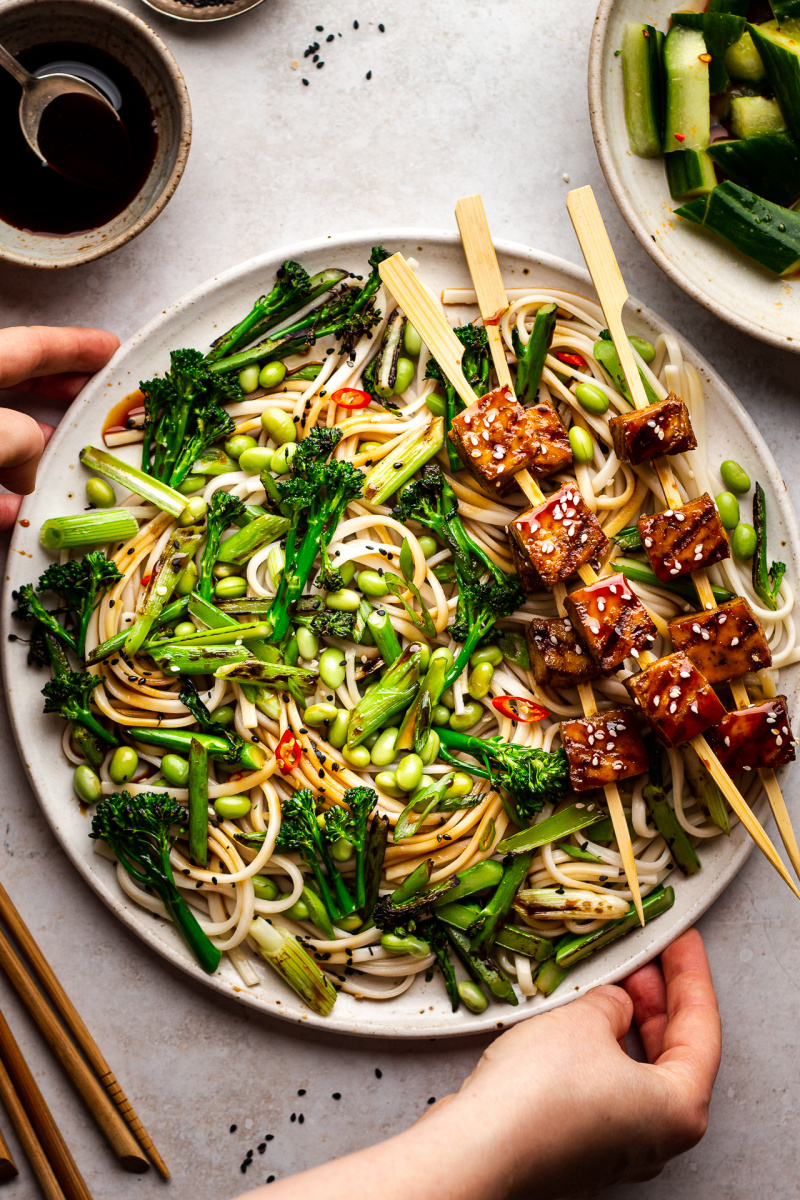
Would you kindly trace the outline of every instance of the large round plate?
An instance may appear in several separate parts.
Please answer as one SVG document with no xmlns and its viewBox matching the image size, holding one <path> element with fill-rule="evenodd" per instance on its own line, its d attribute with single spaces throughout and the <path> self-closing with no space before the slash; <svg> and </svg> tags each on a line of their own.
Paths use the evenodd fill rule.
<svg viewBox="0 0 800 1200">
<path fill-rule="evenodd" d="M 434 288 L 470 285 L 458 237 L 451 233 L 392 230 L 316 240 L 256 258 L 206 283 L 164 311 L 124 345 L 81 394 L 62 421 L 44 456 L 37 493 L 25 500 L 11 546 L 2 610 L 2 651 L 10 715 L 19 750 L 33 788 L 54 833 L 80 873 L 113 912 L 155 950 L 197 980 L 246 1005 L 286 1019 L 353 1034 L 392 1037 L 438 1037 L 485 1031 L 571 1000 L 597 984 L 616 981 L 651 958 L 700 916 L 736 874 L 753 845 L 741 827 L 703 847 L 703 870 L 694 878 L 676 880 L 676 903 L 667 914 L 579 966 L 549 999 L 539 998 L 515 1008 L 493 1003 L 481 1017 L 451 1011 L 439 978 L 426 985 L 420 978 L 407 993 L 390 1003 L 360 1002 L 342 993 L 330 1018 L 320 1018 L 309 1012 L 263 963 L 262 983 L 248 990 L 228 962 L 210 979 L 195 964 L 174 929 L 141 910 L 121 893 L 112 864 L 94 852 L 87 820 L 71 797 L 71 775 L 60 749 L 62 725 L 56 717 L 43 717 L 39 675 L 25 667 L 24 645 L 6 640 L 16 623 L 11 621 L 12 590 L 38 575 L 50 561 L 38 545 L 38 530 L 47 516 L 79 512 L 84 505 L 83 474 L 78 453 L 87 442 L 99 443 L 103 421 L 110 406 L 135 388 L 139 380 L 167 367 L 170 348 L 208 345 L 220 328 L 228 328 L 269 285 L 279 264 L 289 257 L 302 261 L 310 272 L 337 265 L 358 272 L 365 268 L 371 245 L 379 243 L 419 259 L 421 277 Z M 683 351 L 703 376 L 709 409 L 710 455 L 714 462 L 730 456 L 744 462 L 765 487 L 769 500 L 771 544 L 787 559 L 789 579 L 797 578 L 797 525 L 774 462 L 751 419 L 717 374 L 690 346 Z M 496 250 L 508 286 L 541 285 L 593 295 L 585 271 L 521 245 L 500 242 Z M 626 313 L 629 331 L 648 337 L 671 327 L 632 300 Z M 797 670 L 786 672 L 781 688 L 796 700 Z"/>
<path fill-rule="evenodd" d="M 691 297 L 726 322 L 763 341 L 800 354 L 800 281 L 776 278 L 713 235 L 674 215 L 666 179 L 663 158 L 643 159 L 630 153 L 624 115 L 621 57 L 615 57 L 621 45 L 624 24 L 628 21 L 649 23 L 666 32 L 670 15 L 676 8 L 675 0 L 601 0 L 596 17 L 589 59 L 589 105 L 595 144 L 602 169 L 618 208 L 637 239 L 660 268 Z M 705 7 L 698 3 L 687 7 Z"/>
</svg>

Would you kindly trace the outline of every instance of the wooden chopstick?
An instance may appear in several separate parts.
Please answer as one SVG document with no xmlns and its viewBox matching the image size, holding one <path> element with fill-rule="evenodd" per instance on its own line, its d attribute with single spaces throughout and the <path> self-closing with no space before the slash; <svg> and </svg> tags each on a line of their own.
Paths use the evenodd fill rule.
<svg viewBox="0 0 800 1200">
<path fill-rule="evenodd" d="M 38 1181 L 46 1200 L 65 1200 L 64 1193 L 50 1165 L 5 1067 L 0 1063 L 0 1098 L 7 1112 L 27 1158 Z M 15 1166 L 14 1174 L 18 1173 Z"/>
<path fill-rule="evenodd" d="M 101 1083 L 162 1177 L 169 1180 L 170 1173 L 107 1062 L 63 988 L 5 889 L 0 883 L 0 915 L 28 961 L 54 1007 L 99 1078 Z M 130 1169 L 142 1170 L 147 1168 L 138 1166 Z"/>
<path fill-rule="evenodd" d="M 10 1150 L 1 1131 L 0 1134 L 0 1183 L 5 1182 L 15 1177 L 19 1173 Z"/>
<path fill-rule="evenodd" d="M 12 1087 L 33 1129 L 44 1156 L 60 1186 L 59 1191 L 51 1193 L 53 1200 L 92 1200 L 89 1190 L 44 1099 L 3 1015 L 0 1010 L 0 1060 L 10 1080 Z M 13 1101 L 11 1107 L 7 1106 L 10 1117 L 13 1119 Z"/>
</svg>

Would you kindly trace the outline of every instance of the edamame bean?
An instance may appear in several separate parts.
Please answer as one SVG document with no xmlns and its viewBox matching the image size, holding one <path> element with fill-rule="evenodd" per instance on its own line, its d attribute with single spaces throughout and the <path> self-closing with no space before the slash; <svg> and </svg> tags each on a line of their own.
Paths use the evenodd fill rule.
<svg viewBox="0 0 800 1200">
<path fill-rule="evenodd" d="M 740 517 L 740 506 L 737 498 L 733 493 L 725 491 L 718 494 L 715 499 L 717 508 L 723 525 L 727 530 L 734 530 L 739 523 Z"/>
<path fill-rule="evenodd" d="M 212 712 L 212 718 L 216 723 L 225 727 L 232 726 L 235 720 L 235 709 L 230 705 L 221 705 Z"/>
<path fill-rule="evenodd" d="M 471 776 L 462 772 L 456 772 L 450 785 L 445 791 L 444 796 L 447 799 L 466 796 L 471 793 L 473 786 L 473 781 Z"/>
<path fill-rule="evenodd" d="M 308 920 L 310 915 L 308 906 L 303 898 L 301 897 L 285 910 L 283 910 L 283 914 L 291 920 L 300 921 L 304 921 Z"/>
<path fill-rule="evenodd" d="M 393 391 L 397 395 L 404 393 L 412 382 L 415 372 L 415 366 L 410 359 L 401 356 L 398 358 L 396 366 L 396 380 Z"/>
<path fill-rule="evenodd" d="M 360 606 L 361 598 L 354 590 L 343 588 L 337 591 L 328 593 L 326 597 L 325 602 L 328 607 L 337 611 L 352 612 L 356 612 Z"/>
<path fill-rule="evenodd" d="M 192 593 L 196 585 L 198 577 L 198 570 L 196 564 L 192 561 L 187 564 L 177 581 L 175 587 L 175 593 L 180 596 L 186 596 Z"/>
<path fill-rule="evenodd" d="M 343 837 L 338 839 L 331 847 L 331 854 L 335 861 L 340 862 L 346 862 L 352 857 L 354 848 L 352 843 L 346 838 Z"/>
<path fill-rule="evenodd" d="M 262 388 L 269 389 L 277 387 L 284 381 L 286 374 L 286 368 L 284 363 L 280 362 L 271 362 L 263 366 L 259 374 L 259 384 Z"/>
<path fill-rule="evenodd" d="M 756 551 L 757 541 L 756 531 L 752 525 L 740 522 L 733 531 L 731 543 L 734 556 L 743 561 L 751 560 Z"/>
<path fill-rule="evenodd" d="M 467 689 L 470 696 L 475 700 L 480 700 L 488 694 L 489 689 L 494 673 L 494 667 L 491 663 L 485 662 L 475 667 L 470 673 L 468 680 L 468 685 Z"/>
<path fill-rule="evenodd" d="M 720 475 L 727 489 L 736 494 L 745 494 L 750 490 L 751 482 L 745 470 L 734 460 L 724 460 L 720 467 Z"/>
<path fill-rule="evenodd" d="M 635 350 L 643 360 L 647 364 L 651 363 L 655 357 L 655 347 L 647 340 L 634 335 L 629 335 L 629 341 Z"/>
<path fill-rule="evenodd" d="M 390 771 L 384 771 L 376 774 L 375 779 L 375 784 L 378 789 L 393 798 L 403 798 L 405 794 L 397 784 L 395 773 Z"/>
<path fill-rule="evenodd" d="M 189 763 L 187 759 L 174 753 L 170 753 L 163 756 L 161 762 L 161 772 L 167 783 L 177 787 L 185 787 L 188 780 Z"/>
<path fill-rule="evenodd" d="M 361 745 L 350 748 L 346 746 L 342 749 L 342 755 L 346 762 L 350 765 L 360 769 L 366 768 L 370 763 L 370 752 L 366 746 Z"/>
<path fill-rule="evenodd" d="M 190 621 L 182 621 L 175 625 L 174 630 L 174 635 L 179 638 L 184 638 L 193 635 L 196 631 L 194 624 Z"/>
<path fill-rule="evenodd" d="M 250 877 L 253 885 L 255 896 L 259 899 L 267 901 L 273 901 L 279 896 L 280 892 L 275 882 L 271 877 L 257 874 Z"/>
<path fill-rule="evenodd" d="M 430 657 L 431 655 L 430 648 L 425 641 L 421 641 L 417 644 L 419 645 L 420 661 L 420 673 L 421 675 L 427 672 L 430 662 Z"/>
<path fill-rule="evenodd" d="M 186 476 L 177 489 L 182 495 L 192 495 L 206 487 L 208 481 L 205 475 L 191 473 Z"/>
<path fill-rule="evenodd" d="M 374 765 L 383 767 L 392 762 L 395 756 L 395 745 L 400 729 L 396 727 L 388 727 L 381 731 L 374 745 L 371 749 L 371 760 Z"/>
<path fill-rule="evenodd" d="M 452 711 L 455 707 L 455 700 L 452 685 L 444 690 L 443 691 L 440 696 L 440 703 Z"/>
<path fill-rule="evenodd" d="M 299 652 L 301 657 L 308 661 L 315 659 L 319 651 L 319 640 L 316 634 L 311 630 L 303 626 L 297 629 L 296 634 Z"/>
<path fill-rule="evenodd" d="M 443 660 L 446 665 L 446 670 L 453 666 L 454 660 L 453 652 L 448 648 L 439 646 L 433 650 L 430 660 L 431 664 L 439 660 Z"/>
<path fill-rule="evenodd" d="M 364 920 L 355 913 L 339 919 L 336 923 L 337 927 L 346 932 L 353 932 L 361 928 Z"/>
<path fill-rule="evenodd" d="M 296 451 L 296 443 L 292 442 L 286 442 L 273 452 L 272 459 L 271 468 L 273 472 L 278 475 L 285 475 L 289 470 L 289 466 Z"/>
<path fill-rule="evenodd" d="M 474 668 L 482 664 L 490 664 L 494 667 L 500 665 L 503 660 L 503 654 L 498 646 L 490 645 L 475 651 L 470 658 L 470 666 Z"/>
<path fill-rule="evenodd" d="M 314 727 L 322 726 L 326 721 L 331 722 L 336 719 L 337 712 L 336 705 L 329 703 L 321 703 L 307 706 L 304 712 L 303 717 L 304 724 Z"/>
<path fill-rule="evenodd" d="M 380 730 L 375 730 L 364 738 L 361 744 L 365 745 L 371 752 L 380 735 Z"/>
<path fill-rule="evenodd" d="M 245 450 L 256 447 L 257 443 L 256 439 L 249 435 L 238 434 L 224 443 L 224 448 L 227 454 L 231 457 L 238 460 L 240 456 Z"/>
<path fill-rule="evenodd" d="M 407 322 L 404 331 L 403 341 L 406 352 L 411 356 L 415 358 L 419 356 L 422 346 L 422 340 L 416 329 L 412 326 L 410 322 Z"/>
<path fill-rule="evenodd" d="M 231 575 L 218 581 L 214 589 L 215 596 L 222 599 L 234 599 L 246 596 L 248 587 L 247 580 L 243 577 L 235 575 Z"/>
<path fill-rule="evenodd" d="M 375 570 L 362 570 L 357 577 L 357 583 L 359 588 L 364 595 L 375 598 L 380 598 L 385 596 L 389 590 L 382 576 Z"/>
<path fill-rule="evenodd" d="M 421 757 L 415 753 L 411 753 L 404 756 L 400 761 L 395 771 L 397 785 L 405 791 L 409 793 L 415 790 L 418 786 L 422 777 L 423 765 Z"/>
<path fill-rule="evenodd" d="M 92 477 L 86 481 L 85 489 L 88 502 L 95 507 L 100 508 L 114 507 L 116 503 L 116 495 L 113 488 L 105 479 L 98 477 Z"/>
<path fill-rule="evenodd" d="M 477 1014 L 483 1012 L 486 1008 L 488 1004 L 488 1000 L 485 994 L 478 984 L 470 980 L 465 980 L 458 983 L 457 990 L 459 998 L 470 1011 Z"/>
<path fill-rule="evenodd" d="M 438 755 L 440 747 L 440 739 L 438 734 L 432 729 L 430 729 L 420 752 L 420 756 L 424 766 L 429 766 L 435 761 Z"/>
<path fill-rule="evenodd" d="M 336 716 L 328 730 L 328 741 L 335 749 L 342 749 L 346 742 L 350 715 L 348 710 L 337 710 Z"/>
<path fill-rule="evenodd" d="M 464 706 L 464 712 L 460 714 L 453 712 L 450 717 L 449 724 L 452 729 L 456 731 L 467 731 L 479 722 L 483 714 L 484 710 L 482 705 L 475 701 L 469 701 Z"/>
<path fill-rule="evenodd" d="M 446 406 L 444 398 L 433 391 L 426 398 L 426 405 L 428 409 L 434 416 L 445 416 Z"/>
<path fill-rule="evenodd" d="M 410 955 L 416 958 L 426 957 L 430 952 L 430 945 L 421 939 L 411 936 L 400 937 L 394 934 L 384 934 L 381 938 L 381 947 L 390 954 L 398 956 L 405 955 Z"/>
<path fill-rule="evenodd" d="M 222 819 L 235 820 L 247 816 L 251 810 L 251 801 L 246 795 L 235 795 L 233 796 L 219 797 L 214 802 L 214 808 L 216 815 Z"/>
<path fill-rule="evenodd" d="M 237 574 L 240 568 L 233 563 L 221 562 L 217 562 L 212 568 L 212 576 L 217 579 L 223 579 Z"/>
<path fill-rule="evenodd" d="M 329 647 L 322 652 L 319 659 L 319 673 L 323 683 L 334 691 L 342 685 L 345 679 L 346 671 L 346 661 L 342 651 L 334 647 Z"/>
<path fill-rule="evenodd" d="M 439 551 L 439 547 L 435 538 L 429 535 L 421 535 L 418 539 L 419 544 L 426 560 L 430 558 Z"/>
<path fill-rule="evenodd" d="M 449 725 L 450 711 L 444 704 L 437 704 L 432 708 L 432 725 L 441 727 Z"/>
<path fill-rule="evenodd" d="M 359 444 L 358 451 L 359 454 L 366 454 L 372 456 L 382 449 L 382 443 L 375 441 L 364 441 Z"/>
<path fill-rule="evenodd" d="M 262 429 L 279 445 L 297 442 L 297 426 L 289 413 L 277 408 L 265 409 L 261 417 Z"/>
<path fill-rule="evenodd" d="M 354 560 L 349 559 L 337 567 L 339 573 L 343 582 L 343 586 L 348 587 L 355 576 L 356 572 L 356 565 Z"/>
<path fill-rule="evenodd" d="M 178 519 L 178 525 L 181 527 L 186 527 L 204 520 L 207 513 L 207 504 L 203 497 L 198 495 L 190 498 Z"/>
<path fill-rule="evenodd" d="M 575 461 L 583 464 L 592 462 L 594 457 L 594 446 L 591 438 L 587 431 L 577 425 L 573 425 L 569 430 L 569 439 Z"/>
<path fill-rule="evenodd" d="M 244 368 L 239 374 L 238 378 L 239 384 L 243 392 L 247 394 L 254 392 L 259 387 L 259 369 L 257 365 L 251 365 Z"/>
<path fill-rule="evenodd" d="M 239 465 L 242 470 L 251 474 L 259 474 L 265 470 L 270 470 L 272 462 L 274 451 L 267 447 L 257 446 L 246 450 L 239 456 Z"/>
<path fill-rule="evenodd" d="M 599 388 L 591 384 L 581 383 L 575 388 L 575 395 L 578 402 L 585 411 L 595 415 L 601 415 L 608 411 L 610 402 L 606 394 Z"/>
<path fill-rule="evenodd" d="M 102 784 L 98 775 L 90 766 L 82 764 L 75 769 L 73 776 L 73 787 L 78 799 L 87 804 L 95 804 L 102 798 Z"/>
</svg>

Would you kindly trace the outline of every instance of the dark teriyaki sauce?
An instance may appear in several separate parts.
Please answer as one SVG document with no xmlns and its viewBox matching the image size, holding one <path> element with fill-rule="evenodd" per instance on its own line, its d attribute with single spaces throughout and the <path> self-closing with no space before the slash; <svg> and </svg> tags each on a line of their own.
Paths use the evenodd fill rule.
<svg viewBox="0 0 800 1200">
<path fill-rule="evenodd" d="M 49 122 L 44 117 L 40 133 L 40 148 L 46 153 L 49 137 L 52 157 L 67 169 L 71 153 L 83 179 L 96 167 L 96 187 L 76 182 L 41 162 L 26 143 L 17 118 L 21 89 L 9 74 L 0 73 L 0 152 L 3 164 L 0 173 L 0 218 L 15 227 L 42 235 L 69 236 L 95 229 L 116 217 L 133 199 L 150 173 L 157 147 L 154 115 L 143 88 L 124 65 L 103 51 L 78 43 L 45 43 L 18 53 L 19 60 L 31 73 L 52 63 L 72 62 L 94 68 L 112 81 L 122 99 L 118 111 L 126 136 L 121 140 L 96 111 L 100 105 L 76 103 L 76 98 L 54 102 Z M 69 132 L 73 123 L 81 125 L 82 134 Z"/>
</svg>

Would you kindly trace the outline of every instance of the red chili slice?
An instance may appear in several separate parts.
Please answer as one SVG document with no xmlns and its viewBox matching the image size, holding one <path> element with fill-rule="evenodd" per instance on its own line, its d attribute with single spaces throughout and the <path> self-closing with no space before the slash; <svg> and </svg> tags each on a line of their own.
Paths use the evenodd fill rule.
<svg viewBox="0 0 800 1200">
<path fill-rule="evenodd" d="M 343 408 L 356 410 L 367 407 L 371 402 L 372 398 L 369 393 L 357 389 L 344 387 L 339 389 L 333 393 L 331 399 L 333 403 Z"/>
<path fill-rule="evenodd" d="M 143 575 L 140 582 L 140 586 L 145 587 L 148 585 L 152 576 L 152 572 L 147 574 Z"/>
<path fill-rule="evenodd" d="M 541 705 L 519 697 L 504 695 L 493 698 L 492 705 L 505 716 L 519 723 L 535 723 L 549 716 L 549 711 Z"/>
<path fill-rule="evenodd" d="M 581 369 L 585 369 L 587 365 L 586 360 L 580 355 L 574 352 L 560 351 L 555 351 L 555 356 L 558 360 L 566 365 L 572 366 Z"/>
<path fill-rule="evenodd" d="M 282 736 L 276 748 L 275 754 L 281 774 L 288 775 L 299 764 L 302 754 L 302 745 L 291 730 L 287 730 Z"/>
</svg>

